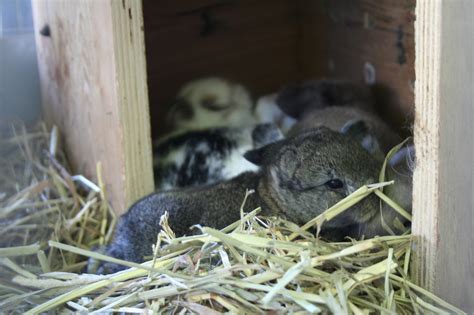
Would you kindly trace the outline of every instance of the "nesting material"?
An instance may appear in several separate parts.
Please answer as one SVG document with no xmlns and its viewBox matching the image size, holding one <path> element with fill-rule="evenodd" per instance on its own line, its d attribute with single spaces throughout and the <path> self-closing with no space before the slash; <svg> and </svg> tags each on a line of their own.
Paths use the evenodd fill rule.
<svg viewBox="0 0 474 315">
<path fill-rule="evenodd" d="M 167 223 L 167 216 L 162 217 L 163 229 L 158 238 L 153 257 L 143 264 L 123 262 L 89 250 L 93 247 L 104 244 L 110 237 L 115 222 L 101 184 L 97 186 L 81 176 L 70 176 L 62 154 L 57 148 L 56 130 L 50 135 L 42 125 L 29 131 L 23 126 L 14 127 L 2 135 L 0 232 L 1 236 L 0 261 L 3 265 L 0 277 L 0 307 L 2 311 L 34 314 L 51 310 L 76 312 L 179 313 L 217 314 L 225 312 L 238 313 L 314 313 L 361 314 L 377 313 L 390 314 L 459 313 L 463 312 L 412 283 L 409 276 L 412 235 L 388 236 L 365 240 L 334 243 L 323 242 L 313 234 L 311 228 L 320 226 L 367 195 L 376 192 L 386 183 L 362 188 L 302 227 L 281 219 L 258 217 L 259 208 L 247 214 L 243 212 L 240 220 L 222 230 L 196 226 L 197 235 L 177 238 Z M 105 276 L 81 274 L 89 258 L 111 261 L 129 266 L 128 270 Z"/>
<path fill-rule="evenodd" d="M 16 311 L 20 313 L 51 298 L 53 291 L 35 294 L 36 290 L 24 286 L 12 280 L 17 274 L 27 279 L 37 279 L 39 274 L 51 272 L 81 272 L 87 264 L 85 257 L 68 251 L 62 251 L 48 246 L 48 241 L 52 240 L 67 243 L 78 248 L 90 249 L 106 242 L 113 235 L 114 215 L 106 200 L 103 190 L 97 185 L 80 175 L 73 176 L 69 173 L 64 154 L 58 147 L 58 133 L 55 127 L 50 133 L 42 123 L 27 128 L 23 123 L 13 123 L 0 125 L 0 265 L 0 309 L 4 312 Z"/>
</svg>

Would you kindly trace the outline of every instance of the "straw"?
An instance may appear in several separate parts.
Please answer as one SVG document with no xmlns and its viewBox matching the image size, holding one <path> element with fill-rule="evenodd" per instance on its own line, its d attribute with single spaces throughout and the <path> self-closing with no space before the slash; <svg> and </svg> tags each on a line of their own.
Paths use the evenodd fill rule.
<svg viewBox="0 0 474 315">
<path fill-rule="evenodd" d="M 56 129 L 49 135 L 44 125 L 29 127 L 14 124 L 0 138 L 2 154 L 0 158 L 0 234 L 2 238 L 0 249 L 0 262 L 4 267 L 0 272 L 0 307 L 3 312 L 34 314 L 50 312 L 100 313 L 104 312 L 149 313 L 197 313 L 202 314 L 239 313 L 276 313 L 413 314 L 434 313 L 464 314 L 463 312 L 415 284 L 409 276 L 412 240 L 410 235 L 395 235 L 340 242 L 326 242 L 310 232 L 311 227 L 319 228 L 364 198 L 373 193 L 408 219 L 412 216 L 382 193 L 382 189 L 391 181 L 362 187 L 301 227 L 282 218 L 259 217 L 259 209 L 246 213 L 241 210 L 241 219 L 221 230 L 199 226 L 196 235 L 176 237 L 168 223 L 166 214 L 161 221 L 162 229 L 149 261 L 139 264 L 120 260 L 95 252 L 95 247 L 110 241 L 116 218 L 109 206 L 99 164 L 97 168 L 97 181 L 70 171 L 61 149 L 60 132 Z M 115 274 L 101 276 L 84 273 L 86 265 L 93 260 L 120 264 L 130 268 Z"/>
</svg>

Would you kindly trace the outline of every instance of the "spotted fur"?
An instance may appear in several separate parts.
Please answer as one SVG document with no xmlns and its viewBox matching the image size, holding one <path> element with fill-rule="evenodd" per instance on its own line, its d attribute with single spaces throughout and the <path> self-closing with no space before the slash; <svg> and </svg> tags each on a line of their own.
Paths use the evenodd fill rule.
<svg viewBox="0 0 474 315">
<path fill-rule="evenodd" d="M 154 145 L 154 167 L 155 185 L 158 190 L 166 190 L 179 187 L 201 186 L 232 178 L 246 171 L 257 171 L 258 167 L 244 159 L 243 154 L 247 151 L 278 140 L 283 137 L 277 127 L 271 124 L 262 124 L 254 127 L 214 128 L 190 131 L 174 134 L 159 141 Z"/>
</svg>

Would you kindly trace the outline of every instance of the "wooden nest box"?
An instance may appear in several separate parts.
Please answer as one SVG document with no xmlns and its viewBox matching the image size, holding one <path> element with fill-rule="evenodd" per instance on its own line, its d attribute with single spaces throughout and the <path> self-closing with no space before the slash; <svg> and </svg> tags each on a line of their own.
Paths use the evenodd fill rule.
<svg viewBox="0 0 474 315">
<path fill-rule="evenodd" d="M 243 83 L 256 95 L 274 92 L 287 83 L 312 78 L 332 77 L 372 83 L 380 99 L 378 110 L 395 128 L 414 121 L 414 137 L 417 154 L 417 165 L 414 176 L 413 233 L 416 238 L 414 249 L 414 266 L 418 282 L 454 304 L 474 312 L 473 161 L 473 139 L 472 132 L 474 88 L 473 68 L 474 0 L 336 0 L 201 0 L 183 1 L 161 0 L 134 0 L 66 1 L 44 0 L 33 2 L 44 117 L 48 122 L 57 124 L 62 131 L 70 160 L 77 171 L 93 177 L 97 161 L 101 161 L 110 199 L 117 212 L 121 213 L 135 200 L 153 190 L 151 139 L 164 133 L 164 115 L 177 91 L 185 82 L 203 76 L 218 75 Z"/>
</svg>

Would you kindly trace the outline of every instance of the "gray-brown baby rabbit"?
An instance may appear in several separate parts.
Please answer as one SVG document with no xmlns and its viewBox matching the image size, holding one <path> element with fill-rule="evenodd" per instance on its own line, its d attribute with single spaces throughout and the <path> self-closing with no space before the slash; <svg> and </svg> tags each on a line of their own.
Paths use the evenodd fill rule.
<svg viewBox="0 0 474 315">
<path fill-rule="evenodd" d="M 316 81 L 307 81 L 299 85 L 290 86 L 283 89 L 278 95 L 276 101 L 279 108 L 288 115 L 298 120 L 289 131 L 289 135 L 293 135 L 303 131 L 322 126 L 338 131 L 342 129 L 347 123 L 354 122 L 360 120 L 364 121 L 369 131 L 376 139 L 378 144 L 383 153 L 387 153 L 391 148 L 401 142 L 401 138 L 380 118 L 373 111 L 374 102 L 369 88 L 365 86 L 344 81 L 330 80 L 320 80 Z"/>
<path fill-rule="evenodd" d="M 192 233 L 189 227 L 199 224 L 220 229 L 240 219 L 240 207 L 247 188 L 256 191 L 250 195 L 245 205 L 246 212 L 261 206 L 263 216 L 280 216 L 299 224 L 304 224 L 363 185 L 376 182 L 380 168 L 380 162 L 371 155 L 356 141 L 351 137 L 325 128 L 319 128 L 265 146 L 245 153 L 245 158 L 261 167 L 258 172 L 248 172 L 227 181 L 208 186 L 152 193 L 138 201 L 120 218 L 113 241 L 106 250 L 107 255 L 135 262 L 142 262 L 144 256 L 151 255 L 152 247 L 160 230 L 160 218 L 165 212 L 169 213 L 169 225 L 178 236 Z M 341 234 L 335 237 L 356 236 L 344 233 L 344 227 L 363 225 L 379 213 L 379 202 L 375 196 L 370 196 L 322 226 L 323 230 L 335 228 L 342 229 Z M 120 270 L 122 266 L 106 263 L 99 269 L 99 273 L 108 273 Z"/>
</svg>

